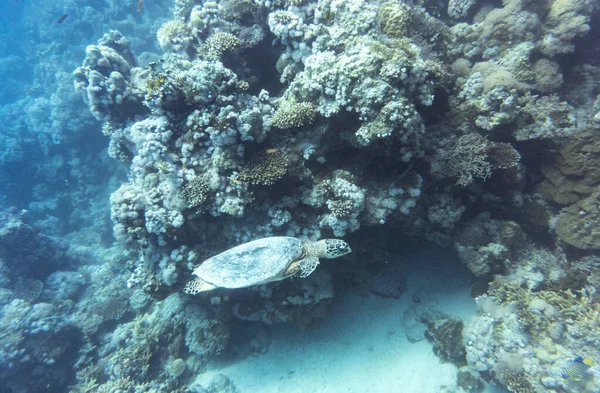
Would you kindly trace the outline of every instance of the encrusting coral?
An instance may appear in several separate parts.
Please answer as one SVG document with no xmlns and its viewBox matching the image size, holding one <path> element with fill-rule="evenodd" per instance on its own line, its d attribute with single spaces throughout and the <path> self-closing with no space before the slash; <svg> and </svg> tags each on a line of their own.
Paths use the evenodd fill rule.
<svg viewBox="0 0 600 393">
<path fill-rule="evenodd" d="M 560 147 L 553 162 L 542 165 L 540 170 L 546 179 L 540 184 L 540 189 L 546 198 L 560 205 L 568 206 L 593 193 L 600 185 L 600 174 L 597 169 L 600 165 L 600 143 L 592 130 L 579 134 Z"/>
<path fill-rule="evenodd" d="M 560 213 L 556 225 L 556 233 L 561 240 L 568 244 L 583 250 L 596 250 L 600 249 L 600 228 L 597 224 L 600 220 L 600 191 L 596 191 L 594 194 L 570 206 Z"/>
</svg>

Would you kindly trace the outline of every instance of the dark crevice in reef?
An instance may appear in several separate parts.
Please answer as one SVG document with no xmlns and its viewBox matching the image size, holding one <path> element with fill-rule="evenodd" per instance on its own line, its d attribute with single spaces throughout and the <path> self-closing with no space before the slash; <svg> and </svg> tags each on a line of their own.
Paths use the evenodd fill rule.
<svg viewBox="0 0 600 393">
<path fill-rule="evenodd" d="M 249 84 L 248 93 L 254 95 L 258 95 L 263 89 L 269 92 L 271 96 L 275 97 L 281 95 L 285 90 L 286 86 L 279 81 L 279 74 L 276 69 L 276 63 L 280 55 L 283 48 L 279 46 L 273 46 L 271 43 L 275 37 L 270 33 L 255 47 L 244 50 L 239 53 L 225 55 L 222 60 L 225 66 L 236 71 L 241 80 L 246 80 Z M 239 69 L 240 64 L 243 64 L 244 70 Z M 249 73 L 244 72 L 249 68 Z M 244 62 L 240 62 L 240 56 Z"/>
<path fill-rule="evenodd" d="M 446 121 L 445 120 L 444 114 L 450 110 L 450 106 L 448 101 L 449 97 L 449 91 L 445 88 L 436 88 L 434 94 L 434 99 L 432 105 L 428 106 L 420 105 L 416 105 L 417 111 L 421 115 L 426 126 L 440 122 Z"/>
<path fill-rule="evenodd" d="M 581 37 L 575 39 L 574 43 L 575 45 L 575 51 L 571 54 L 565 56 L 565 61 L 571 64 L 588 64 L 596 66 L 600 66 L 600 10 L 593 15 L 589 24 L 590 28 L 589 32 Z"/>
</svg>

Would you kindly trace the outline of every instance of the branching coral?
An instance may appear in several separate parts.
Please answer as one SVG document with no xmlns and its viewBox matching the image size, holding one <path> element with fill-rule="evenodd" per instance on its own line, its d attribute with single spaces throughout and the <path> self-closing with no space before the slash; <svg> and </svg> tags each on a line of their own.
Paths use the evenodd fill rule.
<svg viewBox="0 0 600 393">
<path fill-rule="evenodd" d="M 190 47 L 193 40 L 193 37 L 189 28 L 185 23 L 179 20 L 172 20 L 164 23 L 159 29 L 157 33 L 157 39 L 161 48 L 166 51 L 183 52 Z"/>
<path fill-rule="evenodd" d="M 332 213 L 338 218 L 342 219 L 346 218 L 350 216 L 354 209 L 354 204 L 352 200 L 348 199 L 336 199 L 338 200 L 333 200 L 329 203 L 329 207 Z"/>
<path fill-rule="evenodd" d="M 588 287 L 578 291 L 568 290 L 547 290 L 533 291 L 506 277 L 499 276 L 490 286 L 489 294 L 478 298 L 480 310 L 479 315 L 469 322 L 464 334 L 467 344 L 467 360 L 480 372 L 492 371 L 498 381 L 512 391 L 540 392 L 570 383 L 562 374 L 569 360 L 581 355 L 590 356 L 598 356 L 597 346 L 593 345 L 600 337 L 600 306 L 594 299 Z M 597 389 L 597 381 L 590 385 L 593 390 Z"/>
<path fill-rule="evenodd" d="M 532 376 L 528 375 L 522 371 L 517 373 L 505 373 L 499 377 L 505 381 L 505 385 L 508 390 L 513 393 L 536 393 L 537 391 L 534 387 L 531 382 Z"/>
<path fill-rule="evenodd" d="M 316 112 L 312 104 L 308 102 L 292 102 L 284 101 L 278 108 L 272 118 L 272 123 L 275 127 L 283 129 L 299 127 L 312 123 L 315 119 Z"/>
<path fill-rule="evenodd" d="M 431 170 L 434 175 L 441 178 L 448 177 L 452 177 L 457 178 L 457 184 L 465 187 L 472 183 L 476 178 L 485 180 L 491 176 L 494 169 L 505 169 L 516 165 L 520 159 L 520 155 L 510 144 L 494 142 L 490 141 L 486 138 L 474 133 L 470 133 L 459 137 L 448 150 L 439 150 L 437 155 L 433 160 Z"/>
<path fill-rule="evenodd" d="M 239 41 L 237 37 L 230 33 L 218 30 L 211 34 L 208 38 L 200 50 L 200 55 L 206 59 L 215 61 L 220 60 L 225 53 L 233 49 L 239 45 Z"/>
<path fill-rule="evenodd" d="M 183 196 L 189 208 L 197 207 L 203 204 L 207 199 L 210 188 L 208 180 L 203 176 L 198 176 L 188 182 L 184 187 L 183 192 Z"/>
<path fill-rule="evenodd" d="M 514 283 L 496 281 L 492 285 L 488 294 L 502 303 L 512 304 L 516 306 L 520 326 L 527 331 L 531 332 L 533 340 L 544 340 L 548 335 L 557 341 L 562 338 L 548 331 L 559 326 L 569 326 L 568 331 L 575 339 L 596 340 L 600 335 L 600 304 L 594 301 L 586 290 L 575 292 L 571 290 L 544 290 L 537 292 L 533 292 Z M 583 338 L 583 331 L 587 337 Z"/>
<path fill-rule="evenodd" d="M 493 168 L 503 169 L 507 169 L 516 166 L 520 160 L 521 156 L 517 150 L 509 143 L 497 142 L 493 142 L 489 147 L 487 153 L 489 157 L 489 160 Z"/>
<path fill-rule="evenodd" d="M 269 149 L 255 155 L 242 169 L 239 174 L 238 179 L 240 181 L 254 185 L 261 185 L 268 186 L 272 185 L 286 174 L 288 166 L 288 160 L 287 156 L 282 150 L 276 149 Z"/>
</svg>

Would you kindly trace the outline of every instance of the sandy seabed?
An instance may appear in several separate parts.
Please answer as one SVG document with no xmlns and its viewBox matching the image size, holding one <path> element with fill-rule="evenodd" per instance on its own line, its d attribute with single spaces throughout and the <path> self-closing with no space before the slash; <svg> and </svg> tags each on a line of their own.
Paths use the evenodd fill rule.
<svg viewBox="0 0 600 393">
<path fill-rule="evenodd" d="M 469 294 L 472 277 L 458 262 L 428 253 L 401 258 L 397 266 L 405 270 L 406 290 L 399 299 L 391 299 L 355 291 L 348 291 L 342 296 L 338 295 L 332 305 L 329 317 L 316 329 L 303 331 L 291 325 L 276 325 L 269 328 L 272 342 L 267 353 L 232 362 L 221 361 L 211 364 L 208 370 L 196 379 L 204 387 L 217 372 L 226 375 L 242 393 L 436 393 L 446 391 L 445 386 L 455 387 L 457 369 L 454 364 L 441 362 L 432 350 L 432 344 L 426 340 L 412 342 L 408 340 L 405 329 L 405 314 L 416 296 L 422 299 L 420 307 L 424 310 L 434 310 L 467 320 L 476 313 L 476 304 Z M 500 393 L 505 391 L 487 385 L 485 393 Z"/>
</svg>

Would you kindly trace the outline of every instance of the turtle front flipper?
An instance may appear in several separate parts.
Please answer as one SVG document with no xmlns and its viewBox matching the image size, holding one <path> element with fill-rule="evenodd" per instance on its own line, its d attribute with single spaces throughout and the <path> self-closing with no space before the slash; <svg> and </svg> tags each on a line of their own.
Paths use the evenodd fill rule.
<svg viewBox="0 0 600 393">
<path fill-rule="evenodd" d="M 311 257 L 306 257 L 298 261 L 299 269 L 299 277 L 301 278 L 305 278 L 308 276 L 316 269 L 320 262 L 319 263 L 319 259 L 315 256 L 309 256 Z"/>
<path fill-rule="evenodd" d="M 184 292 L 191 295 L 195 295 L 199 293 L 216 289 L 217 287 L 197 277 L 191 281 L 186 284 L 184 288 Z"/>
<path fill-rule="evenodd" d="M 297 276 L 297 275 L 301 278 L 305 278 L 311 274 L 316 268 L 319 264 L 319 259 L 314 256 L 308 256 L 301 259 L 295 261 L 290 264 L 286 270 L 282 278 Z"/>
</svg>

